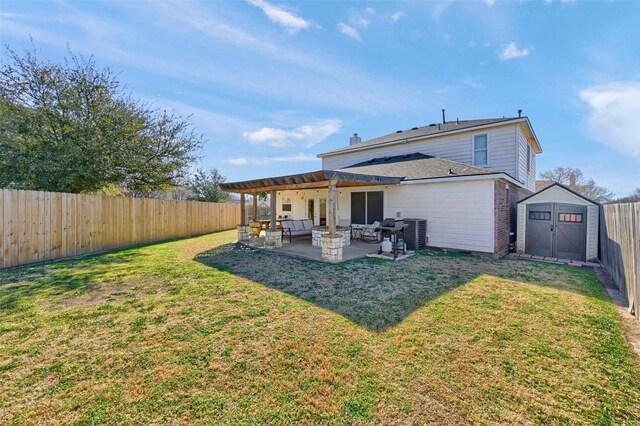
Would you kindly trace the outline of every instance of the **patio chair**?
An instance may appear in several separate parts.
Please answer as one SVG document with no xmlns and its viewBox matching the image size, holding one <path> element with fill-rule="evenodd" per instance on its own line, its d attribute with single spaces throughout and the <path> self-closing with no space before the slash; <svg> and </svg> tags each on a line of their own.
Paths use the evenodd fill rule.
<svg viewBox="0 0 640 426">
<path fill-rule="evenodd" d="M 379 221 L 375 221 L 375 222 L 362 228 L 362 241 L 369 243 L 376 243 L 380 241 L 380 233 L 379 229 L 380 223 Z"/>
</svg>

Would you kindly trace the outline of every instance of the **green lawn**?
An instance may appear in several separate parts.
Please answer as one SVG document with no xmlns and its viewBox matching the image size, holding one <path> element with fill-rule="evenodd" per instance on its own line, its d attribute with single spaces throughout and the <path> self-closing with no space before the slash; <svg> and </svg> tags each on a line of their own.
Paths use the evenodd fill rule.
<svg viewBox="0 0 640 426">
<path fill-rule="evenodd" d="M 0 272 L 0 424 L 69 423 L 154 424 L 220 423 L 224 424 L 287 423 L 421 424 L 433 422 L 455 424 L 640 424 L 640 362 L 625 343 L 620 319 L 591 270 L 531 262 L 486 259 L 470 256 L 422 253 L 400 262 L 364 259 L 335 266 L 238 249 L 230 244 L 236 234 L 232 231 L 75 260 Z"/>
</svg>

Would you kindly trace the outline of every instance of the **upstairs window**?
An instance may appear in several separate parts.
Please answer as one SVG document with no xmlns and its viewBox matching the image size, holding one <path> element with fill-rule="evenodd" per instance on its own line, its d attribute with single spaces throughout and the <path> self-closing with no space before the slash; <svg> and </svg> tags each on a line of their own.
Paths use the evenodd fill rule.
<svg viewBox="0 0 640 426">
<path fill-rule="evenodd" d="M 475 135 L 473 143 L 473 164 L 479 166 L 488 166 L 488 139 L 487 134 L 482 134 L 480 135 Z"/>
<path fill-rule="evenodd" d="M 531 149 L 530 145 L 527 145 L 527 172 L 530 172 L 531 166 Z"/>
</svg>

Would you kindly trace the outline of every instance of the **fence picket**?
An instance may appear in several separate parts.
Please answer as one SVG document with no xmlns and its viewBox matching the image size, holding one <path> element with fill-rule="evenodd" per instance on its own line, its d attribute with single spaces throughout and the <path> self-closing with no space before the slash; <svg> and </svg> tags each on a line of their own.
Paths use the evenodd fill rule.
<svg viewBox="0 0 640 426">
<path fill-rule="evenodd" d="M 0 269 L 33 263 L 70 257 L 153 242 L 234 228 L 239 221 L 240 213 L 238 205 L 225 203 L 211 203 L 87 195 L 4 189 L 0 189 Z"/>
<path fill-rule="evenodd" d="M 608 270 L 619 290 L 621 295 L 625 300 L 630 311 L 640 320 L 640 202 L 633 203 L 620 203 L 604 205 L 601 208 L 601 260 L 604 267 Z"/>
</svg>

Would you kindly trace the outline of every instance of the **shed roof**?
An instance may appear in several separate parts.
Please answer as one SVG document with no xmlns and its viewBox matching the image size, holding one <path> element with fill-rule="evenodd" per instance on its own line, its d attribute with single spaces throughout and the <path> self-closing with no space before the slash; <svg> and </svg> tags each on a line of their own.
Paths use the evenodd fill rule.
<svg viewBox="0 0 640 426">
<path fill-rule="evenodd" d="M 598 205 L 600 204 L 582 195 L 568 187 L 562 184 L 556 182 L 529 196 L 517 202 L 519 203 L 528 202 L 530 203 L 535 201 L 535 198 L 546 192 L 554 189 L 557 190 L 559 189 L 568 193 L 575 197 L 594 205 Z"/>
</svg>

